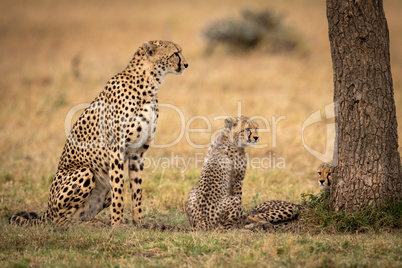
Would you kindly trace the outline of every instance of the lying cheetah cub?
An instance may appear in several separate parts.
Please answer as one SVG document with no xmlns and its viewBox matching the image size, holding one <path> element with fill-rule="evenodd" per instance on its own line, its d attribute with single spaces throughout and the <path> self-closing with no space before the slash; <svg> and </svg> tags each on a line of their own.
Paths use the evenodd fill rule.
<svg viewBox="0 0 402 268">
<path fill-rule="evenodd" d="M 280 201 L 274 200 L 272 201 L 267 201 L 259 205 L 254 208 L 248 213 L 243 216 L 243 223 L 246 229 L 254 230 L 257 229 L 275 229 L 280 226 L 286 225 L 296 219 L 298 210 L 302 210 L 303 206 L 295 204 L 290 203 L 285 201 Z M 319 167 L 317 171 L 319 185 L 321 186 L 323 193 L 329 193 L 330 189 L 331 181 L 331 175 L 334 168 L 328 163 L 322 163 Z"/>
<path fill-rule="evenodd" d="M 210 146 L 201 171 L 201 176 L 197 187 L 192 189 L 189 194 L 186 211 L 189 222 L 193 230 L 229 229 L 233 227 L 240 221 L 243 211 L 241 202 L 242 186 L 247 164 L 245 148 L 256 143 L 259 139 L 258 132 L 258 125 L 252 120 L 247 117 L 240 116 L 226 118 L 224 127 L 217 136 Z"/>
</svg>

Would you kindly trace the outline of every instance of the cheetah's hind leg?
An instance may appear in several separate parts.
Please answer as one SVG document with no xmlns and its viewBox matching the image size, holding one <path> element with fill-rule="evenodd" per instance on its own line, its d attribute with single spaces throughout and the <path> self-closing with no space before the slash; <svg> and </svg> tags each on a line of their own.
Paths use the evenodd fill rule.
<svg viewBox="0 0 402 268">
<path fill-rule="evenodd" d="M 51 195 L 49 199 L 49 204 L 54 224 L 62 226 L 78 224 L 93 220 L 96 215 L 105 207 L 110 205 L 110 183 L 103 183 L 88 167 L 83 167 L 79 169 L 58 171 L 52 184 L 51 191 Z"/>
<path fill-rule="evenodd" d="M 251 230 L 253 231 L 258 230 L 273 231 L 279 228 L 287 226 L 289 223 L 295 219 L 294 215 L 286 211 L 282 208 L 278 209 L 267 209 L 266 211 L 259 213 L 253 211 L 243 216 L 243 221 L 245 225 L 245 229 Z M 290 211 L 293 212 L 293 209 Z"/>
<path fill-rule="evenodd" d="M 219 227 L 221 227 L 225 230 L 227 230 L 233 228 L 236 224 L 240 223 L 241 217 L 243 211 L 240 198 L 238 197 L 233 196 L 229 196 L 222 201 L 222 212 L 220 216 L 219 217 Z"/>
</svg>

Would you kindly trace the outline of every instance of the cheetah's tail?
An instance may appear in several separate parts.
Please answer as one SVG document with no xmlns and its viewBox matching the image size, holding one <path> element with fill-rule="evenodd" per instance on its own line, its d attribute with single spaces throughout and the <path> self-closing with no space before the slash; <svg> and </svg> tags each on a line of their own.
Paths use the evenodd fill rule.
<svg viewBox="0 0 402 268">
<path fill-rule="evenodd" d="M 162 231 L 181 232 L 188 232 L 191 230 L 183 228 L 182 228 L 175 226 L 168 225 L 156 223 L 145 223 L 138 226 L 140 227 L 140 228 L 153 230 Z"/>
<path fill-rule="evenodd" d="M 26 226 L 33 226 L 40 225 L 46 222 L 46 212 L 43 216 L 39 217 L 38 216 L 35 212 L 31 212 L 24 211 L 17 213 L 10 217 L 9 219 L 9 223 L 13 225 Z"/>
</svg>

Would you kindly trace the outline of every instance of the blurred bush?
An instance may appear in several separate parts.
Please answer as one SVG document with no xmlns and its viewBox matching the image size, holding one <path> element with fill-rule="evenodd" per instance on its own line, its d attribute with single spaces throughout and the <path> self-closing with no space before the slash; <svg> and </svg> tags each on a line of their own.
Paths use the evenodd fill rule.
<svg viewBox="0 0 402 268">
<path fill-rule="evenodd" d="M 212 54 L 217 47 L 221 47 L 230 52 L 235 52 L 250 51 L 254 49 L 261 49 L 265 51 L 273 53 L 280 52 L 297 52 L 305 54 L 307 52 L 307 48 L 300 35 L 290 28 L 283 25 L 283 18 L 272 11 L 268 9 L 260 11 L 254 11 L 246 9 L 241 12 L 241 19 L 235 19 L 231 18 L 218 20 L 208 25 L 203 31 L 203 35 L 207 42 L 206 54 Z"/>
</svg>

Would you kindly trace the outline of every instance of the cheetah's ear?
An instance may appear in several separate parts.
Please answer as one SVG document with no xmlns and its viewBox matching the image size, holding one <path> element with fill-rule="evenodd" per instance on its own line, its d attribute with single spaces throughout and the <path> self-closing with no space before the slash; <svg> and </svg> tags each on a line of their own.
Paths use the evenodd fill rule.
<svg viewBox="0 0 402 268">
<path fill-rule="evenodd" d="M 147 55 L 152 56 L 154 55 L 156 50 L 156 46 L 155 45 L 148 42 L 145 42 L 143 45 L 144 50 Z"/>
<path fill-rule="evenodd" d="M 225 119 L 225 128 L 229 128 L 227 129 L 231 130 L 233 126 L 233 118 L 231 117 L 229 117 Z"/>
</svg>

